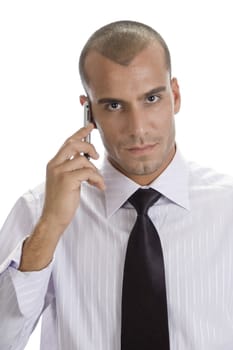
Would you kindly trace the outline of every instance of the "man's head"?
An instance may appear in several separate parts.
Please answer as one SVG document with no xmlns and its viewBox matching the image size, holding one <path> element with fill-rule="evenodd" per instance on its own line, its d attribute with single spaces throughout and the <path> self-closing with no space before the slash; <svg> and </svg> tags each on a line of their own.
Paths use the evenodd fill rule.
<svg viewBox="0 0 233 350">
<path fill-rule="evenodd" d="M 166 44 L 160 35 L 150 27 L 140 23 L 129 21 L 120 21 L 108 25 L 100 29 L 91 36 L 80 55 L 80 75 L 90 103 L 95 123 L 100 132 L 109 160 L 116 168 L 135 181 L 141 184 L 148 184 L 164 170 L 171 160 L 175 152 L 175 131 L 174 114 L 179 111 L 180 103 L 179 88 L 176 79 L 171 79 L 171 65 L 169 51 Z M 87 97 L 81 96 L 80 101 L 84 102 Z"/>
<path fill-rule="evenodd" d="M 119 22 L 114 22 L 102 27 L 91 36 L 85 45 L 81 53 L 79 63 L 79 70 L 81 79 L 84 87 L 88 86 L 88 75 L 85 69 L 85 61 L 86 57 L 92 50 L 97 52 L 115 62 L 127 66 L 137 54 L 152 43 L 156 41 L 160 43 L 164 50 L 164 58 L 167 69 L 171 78 L 171 62 L 170 53 L 166 43 L 159 33 L 152 28 L 142 23 L 131 21 L 117 21 Z"/>
</svg>

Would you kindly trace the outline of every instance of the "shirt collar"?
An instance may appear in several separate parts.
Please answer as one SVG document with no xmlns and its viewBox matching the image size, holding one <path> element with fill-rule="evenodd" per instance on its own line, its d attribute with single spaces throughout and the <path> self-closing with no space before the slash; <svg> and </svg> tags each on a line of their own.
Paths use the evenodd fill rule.
<svg viewBox="0 0 233 350">
<path fill-rule="evenodd" d="M 167 167 L 149 186 L 159 192 L 169 200 L 188 210 L 190 209 L 188 190 L 189 173 L 188 169 L 188 165 L 177 148 L 175 155 L 170 163 Z M 106 205 L 106 214 L 108 218 L 117 211 L 137 189 L 141 187 L 140 185 L 131 180 L 111 165 L 105 156 L 103 163 L 101 172 L 104 178 L 106 187 L 105 193 Z"/>
</svg>

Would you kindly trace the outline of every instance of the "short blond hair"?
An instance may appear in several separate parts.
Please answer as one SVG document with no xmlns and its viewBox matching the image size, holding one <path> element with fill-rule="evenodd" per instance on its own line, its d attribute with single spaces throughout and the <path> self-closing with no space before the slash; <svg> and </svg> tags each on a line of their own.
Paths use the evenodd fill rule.
<svg viewBox="0 0 233 350">
<path fill-rule="evenodd" d="M 154 42 L 159 42 L 164 50 L 166 67 L 171 77 L 171 62 L 170 53 L 167 44 L 159 33 L 149 26 L 139 22 L 124 20 L 126 21 L 121 21 L 113 22 L 102 27 L 95 32 L 93 34 L 86 43 L 81 52 L 79 62 L 79 71 L 81 80 L 84 88 L 88 85 L 88 78 L 87 73 L 85 70 L 85 60 L 89 52 L 92 50 L 96 51 L 106 57 L 117 63 L 127 66 L 135 56 L 150 44 Z"/>
</svg>

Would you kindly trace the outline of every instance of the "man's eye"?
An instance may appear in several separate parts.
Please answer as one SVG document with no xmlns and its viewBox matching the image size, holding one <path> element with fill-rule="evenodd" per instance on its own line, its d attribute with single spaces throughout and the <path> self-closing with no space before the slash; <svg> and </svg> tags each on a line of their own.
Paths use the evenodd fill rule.
<svg viewBox="0 0 233 350">
<path fill-rule="evenodd" d="M 119 110 L 121 107 L 121 105 L 117 102 L 111 102 L 113 103 L 109 103 L 107 106 L 107 109 L 113 111 Z"/>
<path fill-rule="evenodd" d="M 147 97 L 147 101 L 150 103 L 154 103 L 158 101 L 160 99 L 159 96 L 155 95 L 152 95 Z"/>
</svg>

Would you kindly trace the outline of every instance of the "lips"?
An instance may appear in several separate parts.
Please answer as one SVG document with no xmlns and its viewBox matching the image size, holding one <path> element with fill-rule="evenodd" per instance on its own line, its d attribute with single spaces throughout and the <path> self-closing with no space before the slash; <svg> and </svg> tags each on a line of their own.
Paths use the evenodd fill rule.
<svg viewBox="0 0 233 350">
<path fill-rule="evenodd" d="M 154 149 L 156 145 L 157 144 L 145 144 L 147 145 L 143 145 L 137 146 L 138 145 L 128 148 L 127 147 L 127 151 L 131 153 L 131 154 L 140 155 L 149 153 L 154 150 Z"/>
</svg>

